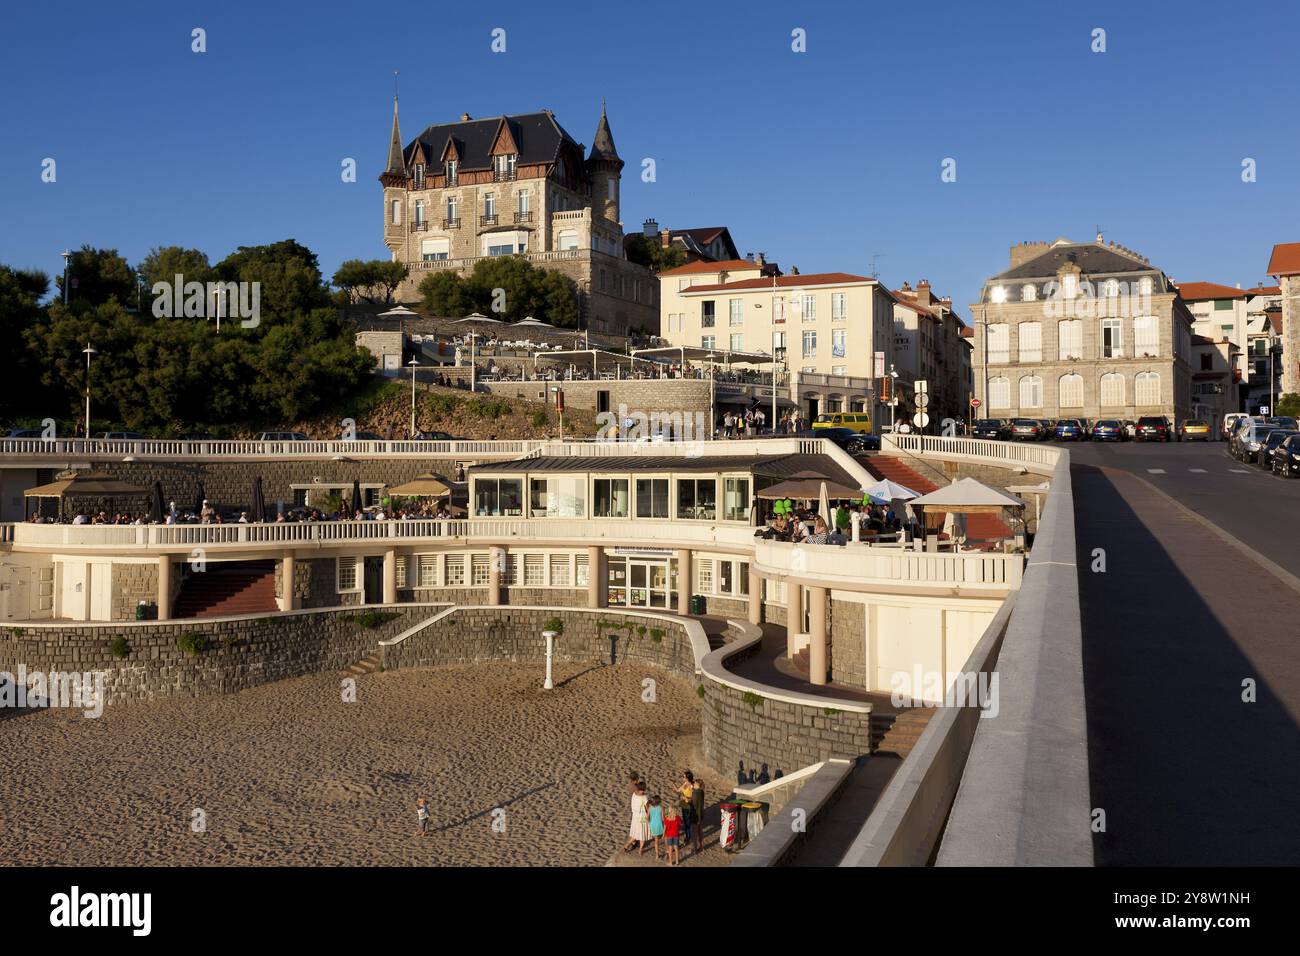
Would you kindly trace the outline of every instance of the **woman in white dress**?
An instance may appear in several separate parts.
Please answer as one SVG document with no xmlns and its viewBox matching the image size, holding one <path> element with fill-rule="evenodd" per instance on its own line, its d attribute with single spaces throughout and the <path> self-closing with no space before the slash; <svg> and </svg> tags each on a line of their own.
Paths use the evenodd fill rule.
<svg viewBox="0 0 1300 956">
<path fill-rule="evenodd" d="M 644 782 L 638 782 L 631 795 L 630 802 L 631 815 L 628 841 L 623 848 L 624 852 L 631 852 L 632 848 L 639 843 L 639 853 L 643 854 L 645 850 L 645 845 L 649 838 L 648 799 Z"/>
</svg>

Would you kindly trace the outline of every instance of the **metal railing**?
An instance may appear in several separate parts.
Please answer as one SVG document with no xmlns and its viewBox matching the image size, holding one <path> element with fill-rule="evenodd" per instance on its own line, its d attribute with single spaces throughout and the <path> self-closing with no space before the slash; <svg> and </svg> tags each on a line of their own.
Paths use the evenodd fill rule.
<svg viewBox="0 0 1300 956">
<path fill-rule="evenodd" d="M 882 451 L 923 456 L 931 455 L 949 460 L 962 460 L 1013 468 L 1022 466 L 1033 471 L 1049 474 L 1054 470 L 1061 456 L 1059 449 L 1036 443 L 1016 443 L 964 437 L 948 437 L 911 434 L 881 435 Z"/>
</svg>

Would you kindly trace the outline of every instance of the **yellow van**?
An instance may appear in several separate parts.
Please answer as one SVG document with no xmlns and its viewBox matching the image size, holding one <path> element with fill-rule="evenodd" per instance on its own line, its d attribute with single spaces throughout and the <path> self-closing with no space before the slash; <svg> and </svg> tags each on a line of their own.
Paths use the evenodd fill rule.
<svg viewBox="0 0 1300 956">
<path fill-rule="evenodd" d="M 813 429 L 833 427 L 840 427 L 847 428 L 860 433 L 871 433 L 872 429 L 871 415 L 865 412 L 837 412 L 819 414 L 812 425 Z"/>
</svg>

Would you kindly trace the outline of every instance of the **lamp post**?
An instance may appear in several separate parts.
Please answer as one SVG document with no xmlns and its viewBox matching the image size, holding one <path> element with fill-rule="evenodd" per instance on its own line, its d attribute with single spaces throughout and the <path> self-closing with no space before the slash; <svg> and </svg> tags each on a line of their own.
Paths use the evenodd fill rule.
<svg viewBox="0 0 1300 956">
<path fill-rule="evenodd" d="M 471 383 L 471 392 L 476 392 L 476 370 L 475 349 L 477 332 L 471 330 L 470 334 Z"/>
<path fill-rule="evenodd" d="M 541 632 L 546 641 L 546 667 L 545 678 L 543 688 L 549 690 L 554 688 L 553 675 L 553 662 L 554 642 L 559 632 L 555 630 L 549 628 Z"/>
<path fill-rule="evenodd" d="M 778 368 L 783 370 L 785 359 L 786 350 L 784 346 L 777 346 L 774 341 L 773 348 L 772 397 L 772 412 L 771 419 L 772 433 L 776 435 L 778 418 L 777 407 L 777 382 Z"/>
<path fill-rule="evenodd" d="M 87 347 L 82 351 L 86 356 L 85 410 L 85 432 L 84 437 L 88 440 L 91 436 L 90 384 L 91 364 L 91 358 L 96 352 L 88 341 Z M 65 294 L 66 292 L 66 281 L 65 283 Z"/>
<path fill-rule="evenodd" d="M 415 439 L 417 434 L 416 427 L 416 368 L 419 364 L 418 360 L 413 357 L 408 364 L 411 370 L 411 424 L 409 434 L 411 439 Z"/>
<path fill-rule="evenodd" d="M 71 251 L 66 249 L 60 254 L 64 260 L 63 304 L 66 306 L 69 300 L 69 276 L 68 274 L 70 259 L 72 255 Z"/>
<path fill-rule="evenodd" d="M 897 381 L 899 376 L 893 364 L 891 364 L 889 374 L 894 383 L 891 389 L 891 399 L 890 403 L 891 413 L 891 434 L 896 435 L 896 409 L 898 401 L 898 390 Z"/>
</svg>

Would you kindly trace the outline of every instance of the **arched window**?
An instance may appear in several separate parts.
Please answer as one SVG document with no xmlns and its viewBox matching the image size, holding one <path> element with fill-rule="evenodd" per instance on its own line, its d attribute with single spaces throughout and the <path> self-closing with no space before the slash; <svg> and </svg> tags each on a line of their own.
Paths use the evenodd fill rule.
<svg viewBox="0 0 1300 956">
<path fill-rule="evenodd" d="M 1019 385 L 1021 410 L 1042 408 L 1042 380 L 1038 375 L 1021 377 Z"/>
<path fill-rule="evenodd" d="M 1030 302 L 1036 300 L 1037 296 L 1036 286 L 1032 284 L 1027 284 L 1022 287 L 1021 294 L 1022 301 Z"/>
<path fill-rule="evenodd" d="M 1160 405 L 1160 375 L 1155 371 L 1139 372 L 1135 377 L 1135 405 L 1148 407 Z"/>
<path fill-rule="evenodd" d="M 1109 373 L 1102 376 L 1100 382 L 1099 403 L 1101 407 L 1118 407 L 1125 405 L 1125 387 L 1124 376 L 1119 373 Z"/>
<path fill-rule="evenodd" d="M 1109 299 L 1119 297 L 1119 282 L 1115 279 L 1107 279 L 1103 285 L 1102 290 L 1103 297 Z"/>
<path fill-rule="evenodd" d="M 1058 384 L 1059 404 L 1060 408 L 1082 408 L 1084 404 L 1084 385 L 1082 375 L 1071 373 L 1061 377 Z"/>
<path fill-rule="evenodd" d="M 994 409 L 1005 409 L 1010 408 L 1010 381 L 1004 377 L 998 377 L 989 380 L 989 408 Z"/>
</svg>

